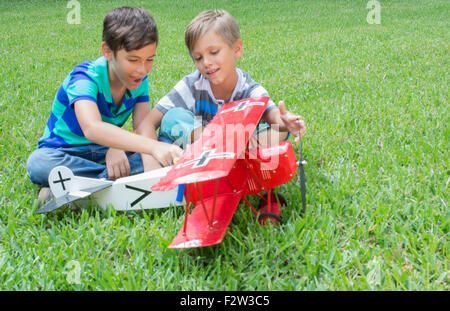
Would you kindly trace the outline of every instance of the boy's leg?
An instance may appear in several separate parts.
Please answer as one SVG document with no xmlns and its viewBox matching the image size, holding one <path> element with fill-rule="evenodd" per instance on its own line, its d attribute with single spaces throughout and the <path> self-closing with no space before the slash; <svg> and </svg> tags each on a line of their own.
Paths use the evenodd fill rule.
<svg viewBox="0 0 450 311">
<path fill-rule="evenodd" d="M 92 149 L 92 146 L 79 146 L 81 147 L 61 148 L 56 149 L 50 148 L 44 148 L 36 149 L 29 157 L 27 161 L 27 169 L 32 182 L 44 186 L 48 186 L 48 177 L 51 170 L 55 167 L 61 165 L 65 166 L 72 170 L 75 175 L 94 178 L 106 169 L 105 165 L 95 162 L 96 154 Z"/>
<path fill-rule="evenodd" d="M 105 158 L 108 147 L 96 145 L 89 145 L 77 147 L 52 149 L 53 148 L 41 148 L 34 151 L 29 157 L 27 163 L 27 167 L 30 178 L 33 183 L 45 186 L 48 186 L 48 177 L 50 172 L 54 167 L 62 165 L 71 169 L 74 175 L 93 178 L 108 178 L 107 169 L 105 163 Z M 126 153 L 130 164 L 130 175 L 144 172 L 140 153 Z"/>
<path fill-rule="evenodd" d="M 197 120 L 192 112 L 184 108 L 178 107 L 167 110 L 161 122 L 160 133 L 158 139 L 160 141 L 176 144 L 183 148 L 185 148 L 186 145 L 191 143 L 191 134 L 194 129 L 201 127 L 201 123 Z"/>
</svg>

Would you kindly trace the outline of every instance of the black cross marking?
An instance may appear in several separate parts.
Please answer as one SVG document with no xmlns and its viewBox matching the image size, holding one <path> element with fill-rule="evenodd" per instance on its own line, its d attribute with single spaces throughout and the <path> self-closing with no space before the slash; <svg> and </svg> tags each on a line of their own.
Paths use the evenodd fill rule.
<svg viewBox="0 0 450 311">
<path fill-rule="evenodd" d="M 177 168 L 179 168 L 187 166 L 191 164 L 195 164 L 191 167 L 194 168 L 201 167 L 207 165 L 210 159 L 217 158 L 230 158 L 228 159 L 234 158 L 235 154 L 236 153 L 229 152 L 219 153 L 215 153 L 216 149 L 209 149 L 211 150 L 204 151 L 199 158 L 188 161 L 177 166 Z"/>
<path fill-rule="evenodd" d="M 221 113 L 225 113 L 231 111 L 235 112 L 237 111 L 241 111 L 245 109 L 249 106 L 256 106 L 254 105 L 262 106 L 266 104 L 262 102 L 251 102 L 247 100 L 240 103 L 234 107 L 221 111 Z"/>
<path fill-rule="evenodd" d="M 141 192 L 143 192 L 143 194 L 141 196 L 131 203 L 131 207 L 132 207 L 137 204 L 141 201 L 146 197 L 152 193 L 152 191 L 150 191 L 127 185 L 125 185 L 126 188 Z"/>
<path fill-rule="evenodd" d="M 55 184 L 57 183 L 61 183 L 63 189 L 65 192 L 66 188 L 64 182 L 67 181 L 71 180 L 71 178 L 67 178 L 63 179 L 60 171 L 58 171 L 58 174 L 60 179 L 52 182 Z"/>
</svg>

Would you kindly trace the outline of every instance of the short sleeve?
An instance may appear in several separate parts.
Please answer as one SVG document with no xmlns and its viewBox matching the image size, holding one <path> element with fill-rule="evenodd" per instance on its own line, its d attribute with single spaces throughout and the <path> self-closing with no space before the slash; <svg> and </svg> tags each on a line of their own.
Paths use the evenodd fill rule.
<svg viewBox="0 0 450 311">
<path fill-rule="evenodd" d="M 170 109 L 176 107 L 180 107 L 189 110 L 194 113 L 195 105 L 195 100 L 193 95 L 191 89 L 185 80 L 186 80 L 186 77 L 177 83 L 171 91 L 160 100 L 159 99 L 158 103 L 154 106 L 164 114 Z"/>
<path fill-rule="evenodd" d="M 72 108 L 75 102 L 79 100 L 89 100 L 97 102 L 98 86 L 90 77 L 85 74 L 81 73 L 77 73 L 72 75 L 68 83 L 67 88 L 67 95 L 69 99 L 69 103 Z"/>
<path fill-rule="evenodd" d="M 262 86 L 258 84 L 257 86 L 253 88 L 250 92 L 250 96 L 248 97 L 256 97 L 269 96 L 269 94 L 266 89 Z M 274 109 L 277 108 L 277 107 L 273 101 L 272 99 L 269 99 L 268 103 L 264 112 L 264 114 L 265 114 Z"/>
</svg>

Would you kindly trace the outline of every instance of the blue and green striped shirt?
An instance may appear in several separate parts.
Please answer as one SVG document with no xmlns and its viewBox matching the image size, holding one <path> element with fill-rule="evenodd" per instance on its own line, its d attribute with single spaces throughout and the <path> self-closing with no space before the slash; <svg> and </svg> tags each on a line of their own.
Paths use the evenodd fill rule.
<svg viewBox="0 0 450 311">
<path fill-rule="evenodd" d="M 48 121 L 43 135 L 38 142 L 39 148 L 46 147 L 52 148 L 65 147 L 94 144 L 84 136 L 76 116 L 74 108 L 74 103 L 79 100 L 90 100 L 96 103 L 103 121 L 121 127 L 126 122 L 133 110 L 136 103 L 149 101 L 149 94 L 148 77 L 146 76 L 136 90 L 127 90 L 119 109 L 115 104 L 112 97 L 109 83 L 108 74 L 107 61 L 105 57 L 101 57 L 94 61 L 86 61 L 76 66 L 63 82 L 56 94 Z"/>
</svg>

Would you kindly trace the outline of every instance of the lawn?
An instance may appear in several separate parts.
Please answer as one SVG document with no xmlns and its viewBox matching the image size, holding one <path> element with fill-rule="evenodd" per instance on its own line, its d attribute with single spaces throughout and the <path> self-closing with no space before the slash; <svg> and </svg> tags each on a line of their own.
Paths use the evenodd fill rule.
<svg viewBox="0 0 450 311">
<path fill-rule="evenodd" d="M 68 1 L 0 1 L 0 124 L 1 128 L 0 215 L 0 290 L 404 290 L 449 290 L 449 186 L 450 182 L 449 151 L 449 2 L 445 0 L 419 1 L 381 1 L 381 24 L 368 24 L 367 1 L 94 1 L 80 0 L 81 24 L 68 24 Z M 149 75 L 152 106 L 185 75 L 193 71 L 194 66 L 184 45 L 184 30 L 191 19 L 202 10 L 218 7 L 228 10 L 239 22 L 245 52 L 238 65 L 266 88 L 275 101 L 285 100 L 287 107 L 303 116 L 308 127 L 303 146 L 307 184 L 307 212 L 300 217 L 301 204 L 298 177 L 279 188 L 289 202 L 282 212 L 285 224 L 279 227 L 254 223 L 252 213 L 244 204 L 239 205 L 222 244 L 201 249 L 171 250 L 167 247 L 182 225 L 185 210 L 177 208 L 124 213 L 91 206 L 76 210 L 64 209 L 45 215 L 36 215 L 38 187 L 29 181 L 25 164 L 28 156 L 36 147 L 45 127 L 55 92 L 67 74 L 79 62 L 99 58 L 103 17 L 110 9 L 123 5 L 143 5 L 153 13 L 161 33 L 154 69 Z"/>
</svg>

